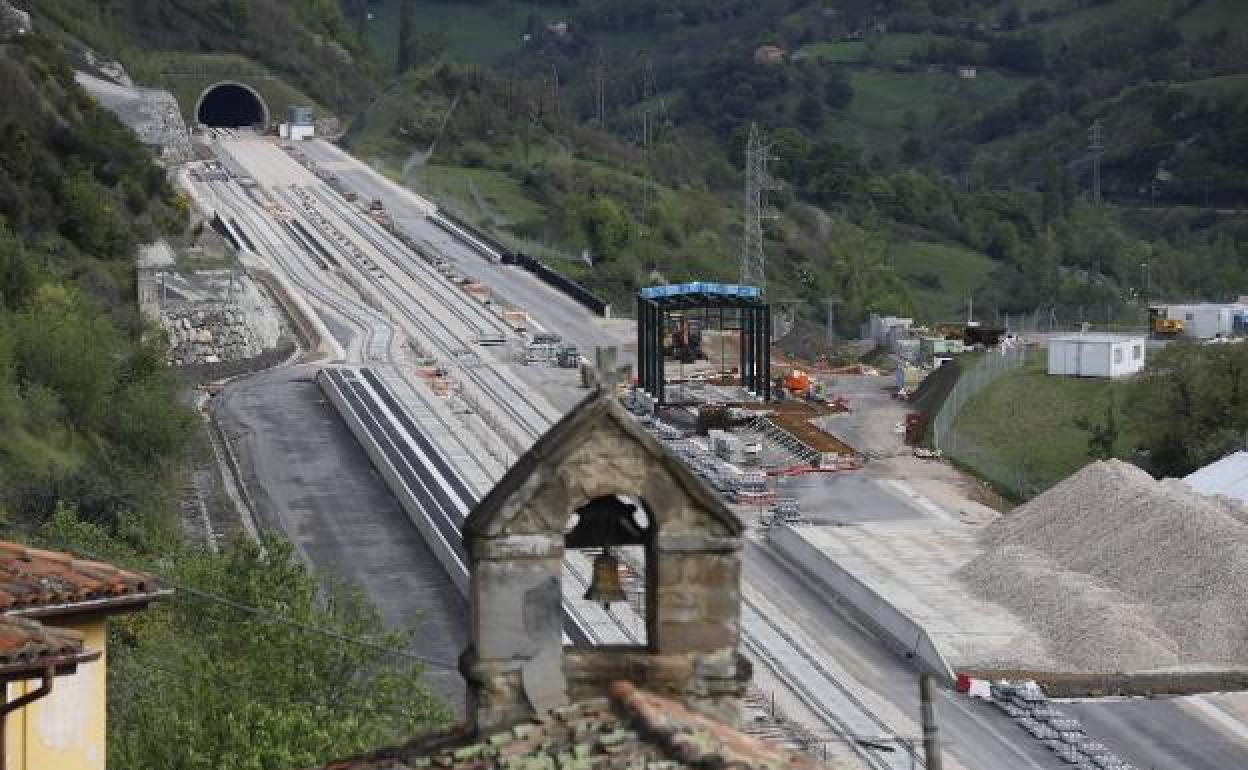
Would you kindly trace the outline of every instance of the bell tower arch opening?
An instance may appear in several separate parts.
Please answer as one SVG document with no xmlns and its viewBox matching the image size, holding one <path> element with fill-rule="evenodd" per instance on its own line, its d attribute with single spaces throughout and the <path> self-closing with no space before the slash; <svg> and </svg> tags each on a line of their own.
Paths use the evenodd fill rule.
<svg viewBox="0 0 1248 770">
<path fill-rule="evenodd" d="M 210 85 L 201 95 L 196 106 L 196 121 L 201 125 L 220 128 L 256 127 L 262 129 L 266 128 L 270 121 L 270 110 L 261 95 L 252 87 L 240 82 L 226 81 Z"/>
<path fill-rule="evenodd" d="M 470 573 L 470 643 L 459 662 L 468 686 L 468 719 L 479 729 L 490 730 L 581 700 L 603 696 L 612 681 L 628 680 L 640 688 L 677 699 L 695 711 L 729 724 L 738 724 L 751 668 L 738 651 L 741 637 L 740 581 L 744 526 L 711 489 L 622 409 L 611 387 L 599 387 L 537 441 L 478 504 L 462 526 Z M 645 558 L 640 568 L 644 643 L 564 646 L 565 555 L 591 548 L 593 565 L 576 591 L 595 604 L 630 599 L 625 573 L 630 551 Z"/>
<path fill-rule="evenodd" d="M 586 567 L 579 576 L 572 561 L 566 558 L 562 579 L 565 584 L 585 585 L 582 602 L 595 606 L 612 615 L 633 639 L 637 649 L 647 649 L 653 635 L 647 620 L 655 615 L 649 609 L 653 603 L 652 590 L 655 584 L 651 568 L 655 561 L 653 550 L 656 531 L 644 501 L 635 497 L 613 494 L 593 499 L 573 512 L 564 533 L 564 553 L 575 552 L 583 555 L 577 566 Z M 627 606 L 631 613 L 614 613 L 610 605 Z"/>
</svg>

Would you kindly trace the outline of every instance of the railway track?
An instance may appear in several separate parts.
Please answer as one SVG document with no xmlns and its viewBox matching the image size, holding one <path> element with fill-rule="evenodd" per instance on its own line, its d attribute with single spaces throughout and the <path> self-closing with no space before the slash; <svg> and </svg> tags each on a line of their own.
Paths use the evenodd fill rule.
<svg viewBox="0 0 1248 770">
<path fill-rule="evenodd" d="M 362 370 L 360 379 L 348 369 L 326 369 L 326 374 L 339 390 L 404 484 L 413 494 L 447 550 L 454 555 L 455 565 L 444 565 L 468 575 L 467 559 L 461 533 L 463 521 L 479 499 L 461 480 L 423 432 L 409 423 L 396 422 L 375 396 L 393 402 L 393 394 L 382 395 L 387 390 L 373 371 Z M 601 642 L 576 606 L 564 602 L 564 633 L 573 645 L 590 645 Z M 412 441 L 404 441 L 404 432 Z"/>
<path fill-rule="evenodd" d="M 459 367 L 460 374 L 507 417 L 521 432 L 527 445 L 547 430 L 554 421 L 547 409 L 501 371 L 497 364 L 483 360 L 479 366 L 463 365 Z M 471 350 L 475 345 L 474 334 L 465 334 L 448 323 L 440 313 L 428 308 L 427 298 L 419 297 L 400 283 L 380 278 L 369 270 L 360 270 L 370 282 L 424 338 L 447 361 L 456 361 L 458 351 Z M 333 245 L 338 242 L 333 233 L 328 231 L 332 224 L 323 224 L 317 217 L 310 220 L 311 227 Z M 304 210 L 302 205 L 282 193 L 282 200 L 295 211 Z M 439 293 L 434 293 L 444 306 L 450 301 Z M 412 308 L 420 308 L 422 312 L 417 312 Z M 340 252 L 345 248 L 337 246 Z"/>
<path fill-rule="evenodd" d="M 785 630 L 754 602 L 743 595 L 742 639 L 745 647 L 770 669 L 836 736 L 836 740 L 845 742 L 872 770 L 908 770 L 927 766 L 922 757 L 910 742 L 903 739 L 802 643 Z M 828 693 L 850 707 L 838 712 L 829 702 Z M 784 647 L 792 654 L 778 655 L 773 651 Z M 884 746 L 891 750 L 872 749 L 874 745 Z"/>
<path fill-rule="evenodd" d="M 380 363 L 392 361 L 391 347 L 394 333 L 390 322 L 370 308 L 344 299 L 341 295 L 324 286 L 315 273 L 311 273 L 295 254 L 296 248 L 281 243 L 271 224 L 263 220 L 255 213 L 254 202 L 235 189 L 230 183 L 214 181 L 209 183 L 216 204 L 226 209 L 228 214 L 226 220 L 237 232 L 241 241 L 252 244 L 249 250 L 260 255 L 256 242 L 263 246 L 263 256 L 275 262 L 297 287 L 357 326 L 365 336 L 364 346 L 368 360 Z"/>
<path fill-rule="evenodd" d="M 836 735 L 853 749 L 872 770 L 899 770 L 924 766 L 919 755 L 811 653 L 747 598 L 743 608 L 750 622 L 743 624 L 743 644 L 765 665 Z M 460 559 L 460 569 L 467 570 L 460 527 L 479 497 L 465 482 L 373 368 L 364 367 L 358 376 L 335 369 L 332 375 L 393 466 L 399 470 L 448 547 Z M 335 242 L 313 221 L 311 231 L 295 218 L 285 233 L 318 269 L 276 245 L 278 239 L 242 191 L 229 190 L 230 214 L 241 240 L 255 252 L 258 242 L 299 287 L 366 330 L 369 358 L 384 365 L 394 363 L 389 348 L 394 333 L 389 321 L 369 307 L 343 300 L 321 282 L 333 255 L 316 234 Z M 361 271 L 428 339 L 440 341 L 443 352 L 451 357 L 443 340 L 465 341 L 454 335 L 446 323 L 434 328 L 406 309 L 404 301 L 418 301 L 409 291 L 394 292 L 373 274 Z M 590 644 L 595 637 L 590 625 L 571 604 L 565 604 L 565 632 L 572 644 Z M 494 476 L 463 440 L 458 430 L 426 401 L 425 405 L 440 427 L 488 479 Z M 350 221 L 346 222 L 375 252 L 395 263 L 413 282 L 424 283 L 386 249 L 387 245 Z M 426 287 L 466 329 L 473 324 L 441 288 Z M 855 725 L 828 704 L 826 692 L 835 691 L 860 718 Z M 549 426 L 549 422 L 526 421 L 513 408 L 510 413 L 534 439 Z M 887 754 L 864 748 L 857 741 L 866 733 L 896 748 Z M 481 378 L 474 378 L 478 387 L 500 404 L 510 405 L 507 392 L 499 392 Z M 394 374 L 422 401 L 429 397 L 407 379 L 399 367 L 393 367 Z M 500 378 L 511 397 L 525 396 Z M 375 355 L 380 339 L 384 338 L 385 355 Z M 400 246 L 394 250 L 414 261 L 407 248 Z M 789 655 L 772 654 L 778 645 L 788 649 Z M 292 210 L 299 210 L 295 202 L 286 199 Z M 862 727 L 862 717 L 869 723 L 868 733 Z M 331 204 L 318 195 L 321 205 Z"/>
</svg>

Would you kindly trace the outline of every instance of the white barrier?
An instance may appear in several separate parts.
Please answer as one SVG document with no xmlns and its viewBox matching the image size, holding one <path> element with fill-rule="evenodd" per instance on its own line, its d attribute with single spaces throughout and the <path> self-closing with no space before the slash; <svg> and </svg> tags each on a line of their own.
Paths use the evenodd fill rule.
<svg viewBox="0 0 1248 770">
<path fill-rule="evenodd" d="M 337 385 L 328 375 L 327 370 L 323 369 L 316 374 L 316 381 L 356 438 L 408 516 L 418 528 L 425 542 L 433 552 L 463 596 L 468 597 L 469 583 L 467 570 L 450 543 L 447 543 L 440 530 L 432 523 L 408 486 L 402 479 L 362 420 L 340 391 Z"/>
<path fill-rule="evenodd" d="M 916 659 L 924 669 L 945 680 L 946 684 L 954 685 L 956 674 L 923 627 L 840 566 L 801 535 L 800 531 L 788 525 L 778 525 L 769 530 L 768 539 L 783 559 L 803 572 L 821 587 L 838 595 L 875 631 L 889 644 L 910 658 Z"/>
</svg>

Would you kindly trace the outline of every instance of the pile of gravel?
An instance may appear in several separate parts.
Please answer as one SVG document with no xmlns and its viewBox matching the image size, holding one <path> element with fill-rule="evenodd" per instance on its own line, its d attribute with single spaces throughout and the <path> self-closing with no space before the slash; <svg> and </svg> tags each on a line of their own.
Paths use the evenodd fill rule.
<svg viewBox="0 0 1248 770">
<path fill-rule="evenodd" d="M 1003 606 L 1024 618 L 1042 638 L 1061 670 L 1096 672 L 1131 671 L 1175 667 L 1248 665 L 1248 510 L 1231 500 L 1203 497 L 1176 479 L 1158 482 L 1134 466 L 1114 460 L 1094 463 L 986 528 L 982 537 L 985 553 L 957 573 L 975 595 Z"/>
</svg>

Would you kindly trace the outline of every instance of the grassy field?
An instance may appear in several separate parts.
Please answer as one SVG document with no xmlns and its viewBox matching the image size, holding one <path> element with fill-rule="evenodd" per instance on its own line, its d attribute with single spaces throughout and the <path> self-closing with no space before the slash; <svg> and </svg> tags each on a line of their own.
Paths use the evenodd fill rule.
<svg viewBox="0 0 1248 770">
<path fill-rule="evenodd" d="M 446 34 L 448 55 L 457 61 L 492 63 L 522 46 L 525 24 L 531 12 L 544 20 L 556 18 L 557 10 L 537 3 L 473 4 L 444 0 L 417 0 L 416 5 L 418 34 L 440 30 Z M 393 66 L 397 59 L 399 0 L 383 0 L 370 4 L 372 16 L 369 25 L 370 41 L 386 63 Z"/>
<path fill-rule="evenodd" d="M 1176 85 L 1175 88 L 1194 95 L 1212 97 L 1234 97 L 1248 94 L 1248 74 L 1234 74 L 1193 81 Z"/>
<path fill-rule="evenodd" d="M 863 41 L 851 40 L 849 41 L 831 41 L 814 43 L 803 46 L 794 53 L 794 58 L 798 59 L 808 57 L 813 57 L 828 63 L 860 63 L 865 60 L 866 50 L 866 45 Z"/>
<path fill-rule="evenodd" d="M 968 403 L 955 422 L 957 432 L 988 455 L 999 468 L 1020 469 L 1029 484 L 1038 489 L 1044 489 L 1065 478 L 1088 462 L 1088 433 L 1075 424 L 1081 418 L 1104 422 L 1108 400 L 1113 397 L 1116 409 L 1121 416 L 1125 384 L 1108 380 L 1048 376 L 1044 351 L 1037 351 L 1024 367 L 1001 376 Z M 1120 435 L 1115 453 L 1125 454 L 1132 445 L 1130 435 Z M 987 476 L 1010 476 L 1015 474 L 988 472 Z M 1000 484 L 1004 479 L 992 479 Z"/>
<path fill-rule="evenodd" d="M 410 181 L 412 186 L 440 200 L 451 199 L 456 209 L 467 213 L 474 219 L 497 227 L 539 219 L 544 213 L 543 206 L 526 194 L 520 182 L 503 172 L 494 170 L 430 164 L 412 170 Z"/>
<path fill-rule="evenodd" d="M 882 36 L 875 43 L 879 61 L 890 64 L 898 60 L 904 60 L 926 50 L 932 43 L 950 40 L 946 35 L 895 33 Z M 828 63 L 858 64 L 867 62 L 869 50 L 867 42 L 853 40 L 849 41 L 830 41 L 810 44 L 803 46 L 795 52 L 794 58 L 813 57 Z"/>
<path fill-rule="evenodd" d="M 833 136 L 839 141 L 849 141 L 871 149 L 886 147 L 900 141 L 908 112 L 914 112 L 919 130 L 932 127 L 942 110 L 968 111 L 1019 92 L 1032 81 L 1024 78 L 1008 78 L 992 71 L 982 71 L 977 79 L 968 81 L 946 73 L 901 73 L 877 71 L 855 71 L 849 76 L 855 96 L 849 108 L 842 114 L 833 115 L 828 122 Z"/>
<path fill-rule="evenodd" d="M 961 317 L 965 310 L 967 297 L 987 281 L 994 262 L 984 254 L 956 245 L 918 241 L 905 241 L 892 246 L 890 256 L 899 274 L 910 282 L 919 310 L 919 321 L 939 321 Z M 933 285 L 933 276 L 939 285 Z"/>
<path fill-rule="evenodd" d="M 1189 38 L 1217 32 L 1222 29 L 1242 29 L 1242 25 L 1248 21 L 1248 4 L 1240 0 L 1205 0 L 1175 21 L 1183 34 Z"/>
<path fill-rule="evenodd" d="M 1116 0 L 1116 2 L 1086 6 L 1073 12 L 1057 15 L 1037 26 L 1047 34 L 1064 38 L 1068 38 L 1090 27 L 1121 21 L 1144 18 L 1157 17 L 1168 18 L 1173 4 L 1170 0 Z"/>
</svg>

